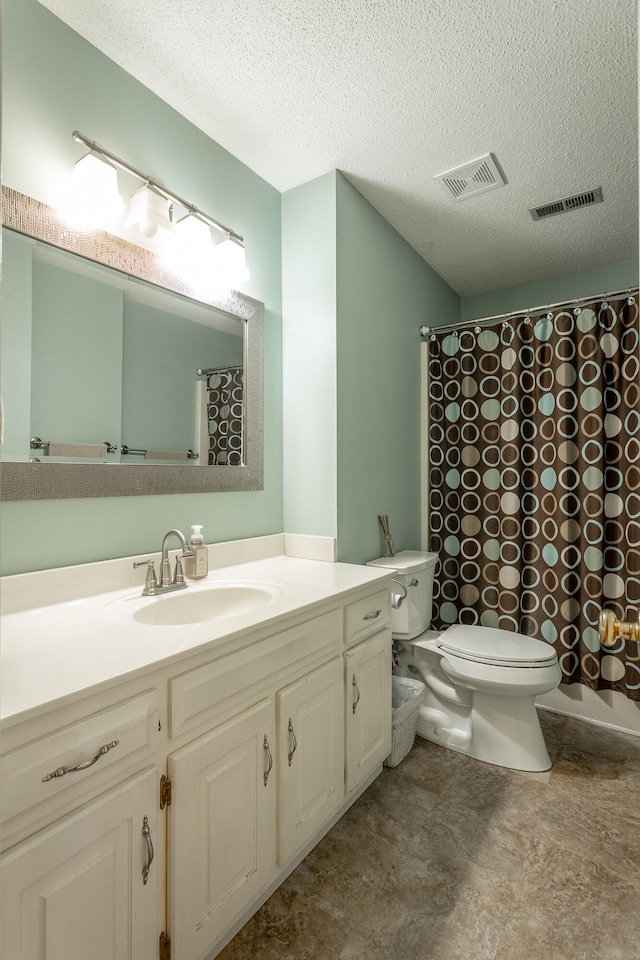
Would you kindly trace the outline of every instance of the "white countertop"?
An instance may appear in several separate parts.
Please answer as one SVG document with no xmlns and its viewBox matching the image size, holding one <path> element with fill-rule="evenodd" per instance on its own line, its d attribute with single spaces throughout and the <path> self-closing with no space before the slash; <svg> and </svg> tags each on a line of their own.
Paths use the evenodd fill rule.
<svg viewBox="0 0 640 960">
<path fill-rule="evenodd" d="M 199 592 L 215 581 L 238 580 L 267 588 L 272 595 L 267 604 L 252 610 L 200 623 L 160 626 L 135 622 L 129 613 L 157 599 L 141 597 L 141 582 L 133 586 L 117 586 L 117 576 L 103 576 L 101 582 L 112 589 L 86 594 L 91 579 L 82 567 L 66 568 L 75 588 L 65 592 L 60 585 L 66 582 L 63 570 L 5 578 L 11 582 L 2 620 L 2 646 L 0 660 L 0 716 L 5 720 L 25 719 L 39 710 L 89 689 L 133 677 L 192 652 L 227 641 L 250 628 L 259 627 L 367 585 L 387 580 L 391 572 L 380 568 L 293 558 L 279 554 L 211 570 L 206 580 L 192 582 L 185 590 Z M 131 558 L 86 566 L 94 568 L 118 564 L 117 570 L 131 569 Z M 42 596 L 46 602 L 32 606 Z M 76 585 L 82 580 L 83 590 Z"/>
</svg>

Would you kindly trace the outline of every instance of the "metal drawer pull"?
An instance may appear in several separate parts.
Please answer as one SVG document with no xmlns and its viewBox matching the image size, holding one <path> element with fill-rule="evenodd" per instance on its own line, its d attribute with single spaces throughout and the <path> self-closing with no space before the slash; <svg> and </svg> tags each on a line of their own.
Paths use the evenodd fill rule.
<svg viewBox="0 0 640 960">
<path fill-rule="evenodd" d="M 355 673 L 352 680 L 352 686 L 355 690 L 356 698 L 352 705 L 353 714 L 355 714 L 357 706 L 359 702 L 360 698 L 360 692 L 357 683 Z"/>
<path fill-rule="evenodd" d="M 95 756 L 89 760 L 72 767 L 61 767 L 55 770 L 51 773 L 43 777 L 41 782 L 46 782 L 52 779 L 61 777 L 69 773 L 79 772 L 88 768 L 97 762 L 100 758 L 118 745 L 119 741 L 115 740 L 110 743 L 103 745 Z"/>
<path fill-rule="evenodd" d="M 154 858 L 154 850 L 150 835 L 150 830 L 147 816 L 145 815 L 143 819 L 142 835 L 146 841 L 147 851 L 147 861 L 142 870 L 143 882 L 146 886 L 148 879 L 150 866 Z"/>
<path fill-rule="evenodd" d="M 264 781 L 264 785 L 266 786 L 268 781 L 269 775 L 273 765 L 273 761 L 271 753 L 269 746 L 267 735 L 265 733 L 263 743 L 263 748 L 266 753 L 266 757 L 268 766 L 264 773 L 263 777 Z"/>
<path fill-rule="evenodd" d="M 290 737 L 290 750 L 288 754 L 288 763 L 291 767 L 293 756 L 297 748 L 297 739 L 295 735 L 293 726 L 291 718 L 289 717 L 288 730 Z"/>
<path fill-rule="evenodd" d="M 363 620 L 368 620 L 377 618 L 382 612 L 382 610 L 381 609 L 377 609 L 374 613 L 370 613 L 363 616 Z"/>
</svg>

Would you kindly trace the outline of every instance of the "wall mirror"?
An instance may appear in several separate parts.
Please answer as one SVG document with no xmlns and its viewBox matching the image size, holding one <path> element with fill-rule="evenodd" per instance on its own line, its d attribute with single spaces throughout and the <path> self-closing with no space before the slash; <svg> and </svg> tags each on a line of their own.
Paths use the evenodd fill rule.
<svg viewBox="0 0 640 960">
<path fill-rule="evenodd" d="M 263 489 L 263 304 L 234 291 L 224 300 L 208 303 L 194 299 L 178 277 L 165 271 L 154 253 L 106 233 L 86 233 L 70 230 L 54 209 L 3 186 L 2 367 L 4 434 L 0 455 L 2 463 L 2 500 L 23 500 L 249 490 Z"/>
</svg>

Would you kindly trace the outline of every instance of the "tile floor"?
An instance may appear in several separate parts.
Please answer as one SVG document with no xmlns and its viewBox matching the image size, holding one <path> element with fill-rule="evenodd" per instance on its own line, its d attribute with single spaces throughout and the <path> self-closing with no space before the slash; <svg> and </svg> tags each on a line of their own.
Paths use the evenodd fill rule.
<svg viewBox="0 0 640 960">
<path fill-rule="evenodd" d="M 397 767 L 385 771 L 217 958 L 226 960 L 539 960 L 640 960 L 640 739 L 542 711 L 541 721 L 554 766 L 547 774 L 518 773 L 479 762 L 418 739 L 408 757 Z"/>
</svg>

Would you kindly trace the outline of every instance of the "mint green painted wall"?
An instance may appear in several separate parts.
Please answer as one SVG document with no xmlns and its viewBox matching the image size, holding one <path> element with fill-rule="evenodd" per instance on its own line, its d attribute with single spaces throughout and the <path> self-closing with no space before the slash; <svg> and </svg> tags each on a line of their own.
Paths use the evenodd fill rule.
<svg viewBox="0 0 640 960">
<path fill-rule="evenodd" d="M 282 194 L 283 288 L 283 354 L 284 376 L 283 399 L 284 435 L 284 523 L 286 532 L 330 536 L 336 536 L 337 477 L 336 472 L 336 171 L 323 176 Z"/>
<path fill-rule="evenodd" d="M 3 0 L 3 96 L 2 183 L 49 203 L 55 203 L 60 183 L 83 152 L 70 135 L 77 128 L 243 234 L 252 278 L 243 291 L 265 302 L 265 491 L 251 493 L 182 495 L 2 504 L 0 534 L 3 574 L 91 561 L 158 549 L 162 534 L 173 525 L 186 530 L 194 521 L 204 523 L 207 540 L 219 541 L 282 531 L 282 345 L 281 306 L 280 193 L 263 180 L 33 0 Z M 12 281 L 4 263 L 3 296 L 11 295 Z"/>
<path fill-rule="evenodd" d="M 625 288 L 638 285 L 639 273 L 638 260 L 626 260 L 618 263 L 534 282 L 525 283 L 484 293 L 461 297 L 461 320 L 474 319 L 536 306 Z"/>
<path fill-rule="evenodd" d="M 0 383 L 2 387 L 4 418 L 3 456 L 11 459 L 25 461 L 30 457 L 29 439 L 31 435 L 31 392 L 32 250 L 35 242 L 28 238 L 16 235 L 11 243 L 3 242 L 2 257 L 2 349 L 0 353 Z"/>
<path fill-rule="evenodd" d="M 364 562 L 382 554 L 377 514 L 388 514 L 397 549 L 420 549 L 421 530 L 420 449 L 420 325 L 437 315 L 439 323 L 453 322 L 459 318 L 460 298 L 341 174 L 337 178 L 337 234 L 338 560 Z"/>
</svg>

